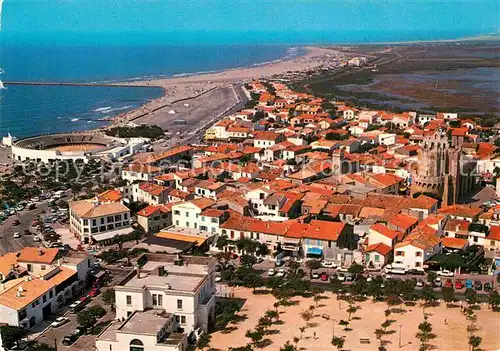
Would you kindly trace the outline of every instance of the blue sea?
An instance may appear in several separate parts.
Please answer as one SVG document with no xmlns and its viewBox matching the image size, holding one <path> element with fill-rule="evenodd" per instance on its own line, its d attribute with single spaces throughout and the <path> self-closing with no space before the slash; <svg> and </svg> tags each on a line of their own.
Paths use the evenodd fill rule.
<svg viewBox="0 0 500 351">
<path fill-rule="evenodd" d="M 86 43 L 75 44 L 46 41 L 7 43 L 2 45 L 0 66 L 4 72 L 0 77 L 2 81 L 71 82 L 110 82 L 174 76 L 180 74 L 213 71 L 259 64 L 302 54 L 305 49 L 286 45 L 207 45 L 181 44 L 177 45 L 149 44 L 141 45 L 133 44 L 93 45 Z M 12 85 L 6 84 L 6 89 L 0 90 L 0 135 L 10 134 L 17 137 L 22 137 L 40 134 L 90 129 L 105 125 L 105 119 L 138 107 L 147 101 L 160 97 L 163 91 L 157 88 L 80 87 Z"/>
</svg>

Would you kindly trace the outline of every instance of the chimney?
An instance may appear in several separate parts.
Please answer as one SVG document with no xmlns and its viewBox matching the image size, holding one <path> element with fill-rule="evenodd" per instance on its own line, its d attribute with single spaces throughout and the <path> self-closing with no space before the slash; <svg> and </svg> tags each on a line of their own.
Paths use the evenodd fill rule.
<svg viewBox="0 0 500 351">
<path fill-rule="evenodd" d="M 42 256 L 44 253 L 42 249 L 38 249 L 38 256 Z"/>
<path fill-rule="evenodd" d="M 140 279 L 141 278 L 140 273 L 140 266 L 138 265 L 135 266 L 136 274 L 137 279 Z"/>
<path fill-rule="evenodd" d="M 166 283 L 166 287 L 169 291 L 171 289 L 171 285 L 168 283 Z"/>
<path fill-rule="evenodd" d="M 24 291 L 22 286 L 19 286 L 18 289 L 18 293 L 20 294 L 24 293 L 22 292 Z"/>
<path fill-rule="evenodd" d="M 23 297 L 22 296 L 22 294 L 19 290 L 17 293 L 16 291 L 16 296 L 19 298 Z"/>
</svg>

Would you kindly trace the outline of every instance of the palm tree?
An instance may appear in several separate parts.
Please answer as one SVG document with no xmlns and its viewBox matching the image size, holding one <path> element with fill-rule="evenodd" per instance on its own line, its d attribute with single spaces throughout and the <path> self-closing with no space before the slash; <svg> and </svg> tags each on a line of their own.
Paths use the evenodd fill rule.
<svg viewBox="0 0 500 351">
<path fill-rule="evenodd" d="M 280 351 L 295 351 L 297 350 L 296 347 L 291 344 L 290 345 L 290 341 L 287 341 L 280 349 Z"/>
<path fill-rule="evenodd" d="M 313 298 L 313 300 L 315 304 L 315 308 L 319 307 L 318 306 L 318 302 L 322 299 L 322 296 L 320 295 L 315 295 Z"/>
<path fill-rule="evenodd" d="M 469 349 L 470 351 L 474 351 L 477 350 L 482 341 L 482 338 L 478 336 L 470 336 L 469 339 Z"/>
<path fill-rule="evenodd" d="M 261 330 L 257 329 L 255 331 L 247 330 L 246 334 L 245 335 L 246 337 L 251 339 L 254 347 L 263 339 L 264 334 Z"/>
<path fill-rule="evenodd" d="M 280 305 L 281 305 L 279 301 L 276 301 L 273 305 L 273 306 L 275 309 L 276 313 L 278 313 L 278 320 L 279 318 L 279 313 L 278 309 Z"/>
<path fill-rule="evenodd" d="M 306 310 L 302 312 L 301 312 L 300 316 L 306 323 L 306 327 L 309 327 L 309 321 L 313 318 L 313 314 L 311 310 Z"/>
<path fill-rule="evenodd" d="M 429 345 L 427 345 L 427 342 L 433 337 L 432 330 L 432 326 L 427 320 L 428 318 L 426 314 L 424 317 L 424 322 L 420 323 L 418 327 L 419 331 L 416 335 L 416 337 L 420 340 L 421 344 L 419 350 L 421 351 L 425 351 L 429 350 Z"/>
<path fill-rule="evenodd" d="M 302 339 L 303 334 L 306 328 L 304 327 L 300 327 L 299 330 L 301 334 L 300 335 L 300 339 Z"/>
<path fill-rule="evenodd" d="M 274 319 L 279 319 L 279 313 L 274 310 L 268 310 L 267 312 L 266 310 L 265 317 L 267 317 L 271 322 Z"/>
<path fill-rule="evenodd" d="M 298 342 L 299 342 L 301 338 L 294 336 L 293 341 L 295 345 L 295 349 L 298 349 Z"/>
<path fill-rule="evenodd" d="M 348 309 L 347 310 L 348 314 L 349 314 L 348 319 L 350 322 L 351 318 L 351 315 L 355 313 L 358 309 L 356 306 L 350 305 Z"/>
<path fill-rule="evenodd" d="M 338 349 L 336 350 L 341 350 L 343 348 L 345 341 L 345 339 L 346 338 L 342 337 L 333 336 L 331 341 L 332 345 L 336 347 Z"/>
</svg>

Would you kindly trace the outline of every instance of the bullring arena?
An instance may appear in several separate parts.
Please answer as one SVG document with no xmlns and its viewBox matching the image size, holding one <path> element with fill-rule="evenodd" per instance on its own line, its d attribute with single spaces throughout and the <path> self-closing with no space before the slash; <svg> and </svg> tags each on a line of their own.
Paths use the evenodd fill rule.
<svg viewBox="0 0 500 351">
<path fill-rule="evenodd" d="M 20 139 L 13 142 L 11 150 L 13 160 L 18 161 L 27 161 L 31 160 L 39 162 L 49 163 L 58 160 L 75 160 L 80 159 L 85 160 L 91 157 L 96 157 L 103 156 L 114 150 L 123 148 L 125 143 L 119 139 L 107 136 L 101 133 L 67 133 L 63 134 L 43 135 Z"/>
</svg>

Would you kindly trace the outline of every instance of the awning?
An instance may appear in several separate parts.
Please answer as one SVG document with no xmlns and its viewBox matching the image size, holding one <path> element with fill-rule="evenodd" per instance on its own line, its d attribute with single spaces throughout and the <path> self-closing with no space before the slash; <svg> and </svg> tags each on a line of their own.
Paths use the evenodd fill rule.
<svg viewBox="0 0 500 351">
<path fill-rule="evenodd" d="M 308 247 L 307 254 L 318 255 L 322 255 L 323 251 L 321 248 L 315 247 L 310 247 L 309 249 Z"/>
</svg>

